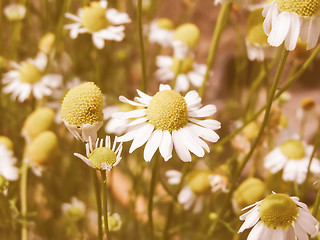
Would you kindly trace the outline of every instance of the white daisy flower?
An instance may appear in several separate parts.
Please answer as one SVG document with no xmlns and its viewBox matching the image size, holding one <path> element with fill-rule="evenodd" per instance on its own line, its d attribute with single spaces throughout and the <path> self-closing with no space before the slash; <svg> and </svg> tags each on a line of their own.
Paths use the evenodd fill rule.
<svg viewBox="0 0 320 240">
<path fill-rule="evenodd" d="M 172 47 L 173 45 L 174 54 L 178 59 L 183 60 L 188 57 L 192 57 L 194 53 L 193 52 L 195 48 L 198 43 L 200 37 L 200 33 L 199 28 L 195 25 L 191 23 L 187 23 L 181 25 L 177 27 L 174 33 L 173 38 Z"/>
<path fill-rule="evenodd" d="M 263 24 L 265 33 L 268 35 L 268 43 L 272 46 L 278 47 L 284 42 L 286 49 L 291 51 L 295 49 L 299 36 L 303 42 L 307 43 L 306 49 L 308 50 L 314 48 L 317 43 L 320 33 L 320 24 L 319 1 L 317 0 L 312 1 L 300 0 L 273 0 L 270 4 L 266 5 L 263 11 L 263 15 L 265 19 Z"/>
<path fill-rule="evenodd" d="M 0 137 L 0 176 L 3 176 L 6 180 L 10 181 L 14 181 L 18 179 L 18 169 L 15 165 L 17 161 L 13 154 L 12 147 L 12 142 L 7 137 L 1 136 Z"/>
<path fill-rule="evenodd" d="M 267 40 L 267 36 L 264 31 L 263 28 L 263 23 L 264 19 L 262 15 L 262 8 L 250 12 L 247 23 L 247 29 L 246 42 L 248 58 L 252 61 L 256 60 L 259 61 L 264 61 L 265 59 L 269 59 L 273 58 L 276 54 L 277 52 L 277 48 L 272 47 L 268 44 Z"/>
<path fill-rule="evenodd" d="M 166 47 L 171 46 L 174 32 L 174 26 L 171 20 L 166 18 L 161 18 L 157 20 L 155 20 L 150 24 L 149 37 L 149 41 L 152 43 L 156 43 L 162 46 L 162 47 Z"/>
<path fill-rule="evenodd" d="M 35 59 L 28 59 L 20 64 L 13 62 L 11 64 L 15 70 L 12 70 L 4 74 L 2 81 L 5 86 L 3 89 L 3 93 L 10 94 L 11 92 L 12 99 L 18 99 L 18 101 L 23 102 L 32 94 L 36 99 L 41 99 L 45 96 L 51 95 L 54 89 L 58 88 L 62 83 L 62 76 L 57 74 L 45 74 L 44 71 L 47 65 L 47 56 L 43 53 L 39 53 Z"/>
<path fill-rule="evenodd" d="M 174 79 L 175 75 L 180 67 L 180 71 L 177 77 L 176 81 L 175 90 L 179 92 L 184 92 L 188 90 L 190 86 L 189 82 L 190 83 L 197 88 L 201 87 L 203 82 L 206 71 L 206 65 L 194 63 L 193 58 L 189 57 L 185 59 L 180 63 L 181 60 L 175 57 L 172 58 L 168 56 L 158 56 L 156 60 L 156 64 L 159 69 L 155 73 L 156 76 L 160 81 L 165 82 Z M 181 64 L 181 67 L 178 66 Z"/>
<path fill-rule="evenodd" d="M 24 19 L 25 16 L 27 11 L 26 7 L 24 5 L 20 4 L 13 3 L 5 7 L 3 11 L 5 16 L 6 16 L 8 20 L 13 21 L 19 21 L 23 19 Z"/>
<path fill-rule="evenodd" d="M 117 137 L 115 139 L 111 149 L 111 140 L 110 136 L 106 136 L 105 140 L 105 144 L 103 144 L 103 139 L 97 139 L 94 145 L 93 144 L 90 137 L 89 136 L 89 141 L 86 145 L 86 157 L 78 153 L 74 153 L 74 155 L 82 160 L 89 166 L 96 169 L 103 170 L 107 170 L 109 171 L 120 162 L 121 158 L 122 148 L 122 144 L 121 142 L 117 148 L 116 149 Z"/>
<path fill-rule="evenodd" d="M 243 210 L 252 209 L 240 216 L 240 220 L 245 221 L 242 225 L 238 232 L 239 233 L 243 232 L 246 229 L 253 227 L 247 239 L 250 240 L 268 240 L 272 239 L 283 240 L 292 240 L 290 239 L 304 240 L 309 239 L 308 234 L 314 235 L 318 232 L 319 224 L 317 220 L 310 213 L 306 204 L 299 202 L 299 197 L 290 197 L 284 194 L 271 194 L 263 200 L 258 202 L 243 209 Z"/>
<path fill-rule="evenodd" d="M 85 216 L 86 207 L 84 203 L 75 197 L 72 197 L 71 199 L 71 203 L 63 203 L 61 207 L 63 213 L 67 216 L 75 220 L 76 221 L 80 219 Z"/>
<path fill-rule="evenodd" d="M 105 40 L 122 41 L 125 35 L 124 33 L 125 27 L 121 24 L 130 23 L 131 21 L 128 14 L 119 12 L 115 9 L 111 8 L 107 10 L 107 1 L 101 0 L 100 2 L 96 1 L 90 2 L 90 5 L 80 9 L 79 8 L 78 15 L 74 15 L 70 13 L 66 13 L 66 17 L 76 22 L 76 23 L 65 25 L 65 29 L 70 29 L 70 37 L 73 39 L 77 38 L 78 35 L 84 33 L 88 33 L 92 34 L 92 40 L 94 44 L 98 49 L 102 49 L 105 44 Z"/>
<path fill-rule="evenodd" d="M 79 139 L 85 142 L 89 142 L 89 137 L 91 137 L 92 141 L 95 141 L 97 137 L 97 132 L 103 124 L 103 114 L 102 110 L 103 106 L 103 96 L 99 87 L 92 82 L 86 82 L 70 89 L 67 93 L 64 98 L 61 106 L 61 110 L 60 114 L 61 118 L 72 135 L 77 139 Z"/>
<path fill-rule="evenodd" d="M 275 173 L 281 170 L 283 170 L 282 178 L 286 181 L 294 181 L 301 185 L 305 181 L 307 173 L 311 155 L 313 151 L 313 146 L 308 145 L 304 142 L 300 140 L 295 139 L 291 139 L 286 141 L 276 148 L 265 157 L 264 162 L 264 167 L 270 171 L 271 173 Z M 310 168 L 310 172 L 314 174 L 320 174 L 320 160 L 314 157 L 311 164 Z"/>
<path fill-rule="evenodd" d="M 108 212 L 108 223 L 109 231 L 114 232 L 119 231 L 121 227 L 122 223 L 120 216 L 118 213 L 114 213 L 112 214 Z"/>
<path fill-rule="evenodd" d="M 158 148 L 165 161 L 169 160 L 172 156 L 173 145 L 179 157 L 182 161 L 191 162 L 191 156 L 189 150 L 199 157 L 203 157 L 205 153 L 204 149 L 208 152 L 210 151 L 208 146 L 202 139 L 212 142 L 217 142 L 219 138 L 218 134 L 214 130 L 220 129 L 221 125 L 218 121 L 210 119 L 203 119 L 212 115 L 216 112 L 216 108 L 213 104 L 202 107 L 201 99 L 196 91 L 191 91 L 187 93 L 185 97 L 175 91 L 168 85 L 161 85 L 158 92 L 152 97 L 138 90 L 139 97 L 136 97 L 134 101 L 129 100 L 123 96 L 120 96 L 120 101 L 128 103 L 135 106 L 143 107 L 143 109 L 139 109 L 127 112 L 121 112 L 113 114 L 112 117 L 123 119 L 134 119 L 128 126 L 134 126 L 124 135 L 117 139 L 121 142 L 133 141 L 129 151 L 131 153 L 136 149 L 146 143 L 144 154 L 145 161 L 149 162 Z"/>
<path fill-rule="evenodd" d="M 184 209 L 188 210 L 192 208 L 194 213 L 199 213 L 203 209 L 203 205 L 204 199 L 206 194 L 211 191 L 212 193 L 216 192 L 220 190 L 227 193 L 227 179 L 223 176 L 219 174 L 215 174 L 208 170 L 195 170 L 186 175 L 186 182 L 182 189 L 178 195 L 178 202 L 183 205 Z M 182 174 L 181 172 L 174 170 L 170 170 L 165 173 L 168 178 L 168 183 L 174 185 L 179 184 L 181 180 Z"/>
</svg>

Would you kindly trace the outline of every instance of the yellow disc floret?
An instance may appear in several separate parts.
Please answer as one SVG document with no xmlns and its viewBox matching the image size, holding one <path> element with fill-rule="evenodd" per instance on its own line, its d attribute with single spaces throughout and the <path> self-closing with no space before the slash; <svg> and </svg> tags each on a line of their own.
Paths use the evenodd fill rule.
<svg viewBox="0 0 320 240">
<path fill-rule="evenodd" d="M 107 27 L 109 24 L 108 20 L 106 17 L 106 9 L 105 9 L 97 2 L 91 2 L 89 6 L 83 8 L 82 11 L 82 23 L 85 28 L 93 32 L 96 32 Z"/>
<path fill-rule="evenodd" d="M 258 9 L 251 12 L 248 18 L 247 25 L 247 33 L 246 38 L 248 42 L 252 44 L 267 45 L 267 36 L 264 31 L 263 26 L 264 17 L 262 15 L 262 9 Z"/>
<path fill-rule="evenodd" d="M 280 148 L 282 153 L 289 159 L 293 159 L 297 160 L 302 159 L 305 157 L 305 149 L 301 141 L 299 140 L 289 140 L 281 144 Z"/>
<path fill-rule="evenodd" d="M 33 140 L 27 147 L 27 158 L 32 162 L 36 164 L 41 166 L 46 165 L 56 157 L 58 146 L 58 140 L 55 134 L 51 131 L 45 131 L 42 133 Z"/>
<path fill-rule="evenodd" d="M 188 174 L 186 177 L 187 184 L 190 188 L 195 194 L 203 194 L 210 190 L 211 187 L 210 183 L 209 176 L 212 175 L 212 172 L 208 170 L 195 170 Z"/>
<path fill-rule="evenodd" d="M 146 112 L 147 117 L 150 124 L 154 125 L 156 129 L 167 130 L 171 132 L 178 129 L 182 128 L 187 124 L 188 120 L 188 116 L 187 105 L 185 99 L 177 92 L 173 90 L 164 90 L 156 93 L 150 102 Z"/>
<path fill-rule="evenodd" d="M 183 60 L 181 60 L 175 57 L 173 57 L 173 63 L 171 67 L 171 70 L 175 73 L 179 72 L 185 74 L 193 70 L 193 58 L 189 57 Z M 181 61 L 183 62 L 180 63 L 180 61 Z M 180 67 L 180 72 L 179 70 Z M 181 67 L 180 65 L 181 64 Z"/>
<path fill-rule="evenodd" d="M 200 36 L 200 32 L 197 26 L 193 24 L 189 23 L 185 23 L 187 24 L 180 25 L 175 31 L 173 38 L 174 41 L 180 41 L 185 43 L 191 47 L 195 47 L 197 44 L 199 40 Z"/>
<path fill-rule="evenodd" d="M 320 8 L 320 1 L 318 0 L 276 0 L 275 2 L 281 11 L 286 11 L 292 13 L 296 13 L 301 16 L 304 17 L 311 17 L 315 15 L 319 12 Z"/>
<path fill-rule="evenodd" d="M 272 194 L 267 197 L 261 202 L 259 212 L 261 220 L 266 226 L 272 229 L 280 228 L 285 229 L 291 226 L 293 222 L 294 222 L 298 215 L 298 207 L 294 201 L 291 198 L 284 194 Z"/>
<path fill-rule="evenodd" d="M 32 139 L 39 135 L 43 131 L 51 129 L 54 123 L 55 117 L 55 112 L 51 109 L 47 107 L 40 107 L 30 114 L 25 121 L 22 129 L 23 129 L 24 134 L 27 135 L 28 138 Z"/>
<path fill-rule="evenodd" d="M 10 150 L 13 150 L 13 143 L 8 137 L 4 136 L 0 136 L 0 145 L 6 145 L 6 148 Z"/>
<path fill-rule="evenodd" d="M 66 95 L 63 100 L 61 108 L 61 118 L 69 124 L 80 128 L 82 126 L 86 124 L 90 124 L 92 125 L 103 120 L 103 114 L 102 110 L 103 106 L 103 97 L 100 89 L 92 82 L 87 82 L 72 88 Z"/>
<path fill-rule="evenodd" d="M 157 25 L 160 29 L 171 30 L 174 28 L 173 22 L 170 19 L 166 18 L 161 18 L 157 20 Z"/>
<path fill-rule="evenodd" d="M 32 84 L 33 83 L 37 82 L 41 79 L 42 75 L 42 71 L 33 64 L 28 62 L 23 62 L 19 70 L 20 75 L 19 79 L 23 82 Z"/>
<path fill-rule="evenodd" d="M 89 156 L 89 159 L 93 165 L 96 169 L 103 170 L 102 163 L 106 163 L 109 167 L 109 165 L 112 166 L 116 161 L 116 154 L 110 149 L 106 147 L 98 147 L 100 148 L 96 148 Z"/>
</svg>

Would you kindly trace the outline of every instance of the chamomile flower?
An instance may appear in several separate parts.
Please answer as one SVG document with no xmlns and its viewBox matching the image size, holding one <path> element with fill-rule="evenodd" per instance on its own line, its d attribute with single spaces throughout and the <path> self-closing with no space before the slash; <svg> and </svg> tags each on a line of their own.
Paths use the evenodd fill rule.
<svg viewBox="0 0 320 240">
<path fill-rule="evenodd" d="M 115 138 L 114 142 L 111 149 L 111 140 L 110 136 L 106 136 L 105 140 L 105 144 L 102 143 L 104 143 L 103 139 L 97 139 L 94 145 L 93 144 L 90 137 L 88 143 L 86 143 L 86 157 L 78 153 L 74 153 L 74 155 L 82 160 L 89 166 L 96 169 L 101 170 L 107 170 L 109 171 L 120 162 L 121 158 L 122 147 L 122 143 L 121 142 L 117 148 L 116 149 L 117 138 Z"/>
<path fill-rule="evenodd" d="M 63 121 L 68 129 L 75 138 L 87 142 L 89 141 L 89 137 L 91 137 L 92 141 L 95 141 L 97 137 L 97 132 L 103 124 L 103 114 L 102 110 L 103 106 L 103 97 L 100 88 L 92 82 L 86 82 L 70 89 L 65 96 L 62 102 L 60 116 Z"/>
<path fill-rule="evenodd" d="M 189 57 L 185 59 L 180 63 L 181 60 L 175 57 L 172 58 L 168 56 L 158 56 L 156 62 L 159 69 L 155 72 L 156 77 L 161 81 L 164 82 L 174 79 L 176 72 L 180 72 L 179 73 L 176 80 L 175 90 L 179 92 L 184 92 L 188 90 L 190 86 L 190 83 L 197 88 L 201 87 L 203 82 L 206 69 L 206 65 L 202 64 L 198 64 L 194 62 L 193 58 Z M 178 65 L 181 64 L 181 66 Z M 180 67 L 180 71 L 179 70 Z"/>
<path fill-rule="evenodd" d="M 313 151 L 313 146 L 308 145 L 304 142 L 300 140 L 296 139 L 291 139 L 284 142 L 278 147 L 277 147 L 265 157 L 264 162 L 264 167 L 269 170 L 273 174 L 282 170 L 283 170 L 282 178 L 286 181 L 294 181 L 301 185 L 305 181 L 309 163 L 311 155 Z M 320 162 L 318 158 L 313 158 L 310 168 L 310 172 L 314 174 L 320 174 Z"/>
<path fill-rule="evenodd" d="M 187 210 L 191 209 L 193 206 L 193 211 L 196 213 L 200 213 L 203 207 L 203 202 L 205 197 L 208 192 L 216 192 L 220 190 L 227 193 L 227 179 L 223 176 L 219 174 L 215 174 L 208 170 L 195 170 L 186 175 L 186 182 L 182 188 L 182 189 L 178 195 L 178 202 L 183 205 L 184 209 Z M 174 185 L 180 183 L 182 175 L 182 173 L 175 170 L 170 170 L 165 173 L 168 178 L 168 183 Z"/>
<path fill-rule="evenodd" d="M 70 13 L 66 13 L 66 17 L 76 22 L 76 23 L 65 25 L 65 29 L 70 29 L 70 37 L 73 39 L 77 38 L 78 35 L 84 33 L 88 33 L 92 34 L 92 40 L 94 44 L 98 49 L 102 49 L 105 44 L 105 40 L 122 41 L 125 35 L 124 32 L 125 28 L 122 24 L 129 23 L 132 21 L 127 14 L 118 12 L 116 9 L 111 8 L 107 9 L 107 1 L 102 0 L 100 1 L 92 1 L 89 6 L 79 9 L 78 15 L 74 15 Z"/>
<path fill-rule="evenodd" d="M 263 15 L 265 19 L 263 24 L 265 33 L 268 35 L 268 43 L 272 46 L 278 47 L 284 42 L 286 49 L 290 51 L 295 49 L 299 36 L 302 41 L 307 43 L 306 49 L 308 50 L 314 48 L 317 43 L 320 33 L 320 0 L 273 0 L 270 4 L 266 5 L 263 11 Z"/>
<path fill-rule="evenodd" d="M 7 18 L 8 20 L 13 21 L 18 21 L 23 20 L 26 14 L 27 10 L 25 6 L 21 4 L 12 3 L 4 8 L 4 14 Z"/>
<path fill-rule="evenodd" d="M 216 112 L 216 108 L 213 104 L 202 107 L 201 99 L 196 91 L 189 91 L 185 97 L 173 90 L 172 91 L 170 86 L 161 84 L 158 92 L 152 97 L 138 90 L 137 90 L 139 97 L 136 97 L 134 101 L 129 100 L 123 96 L 120 96 L 120 101 L 128 103 L 134 106 L 139 106 L 144 108 L 126 112 L 113 113 L 112 117 L 122 119 L 132 119 L 134 120 L 125 126 L 134 126 L 124 135 L 117 139 L 121 142 L 133 141 L 129 151 L 131 153 L 136 149 L 146 143 L 144 151 L 144 157 L 145 161 L 149 162 L 158 148 L 165 161 L 169 160 L 172 156 L 173 145 L 179 157 L 182 161 L 189 162 L 191 161 L 190 151 L 199 157 L 203 157 L 205 153 L 204 149 L 209 153 L 209 147 L 202 139 L 212 142 L 217 142 L 219 138 L 218 134 L 213 131 L 221 128 L 220 122 L 210 119 L 203 119 L 212 115 Z"/>
<path fill-rule="evenodd" d="M 167 18 L 161 18 L 156 20 L 155 20 L 150 24 L 149 37 L 149 41 L 152 43 L 156 43 L 162 46 L 162 47 L 166 47 L 171 46 L 174 32 L 174 26 L 171 20 Z"/>
<path fill-rule="evenodd" d="M 43 53 L 39 53 L 35 59 L 28 59 L 20 64 L 13 62 L 11 64 L 14 69 L 4 74 L 2 81 L 4 85 L 3 92 L 7 94 L 11 94 L 12 99 L 18 99 L 18 101 L 23 102 L 32 94 L 36 99 L 41 99 L 45 96 L 51 95 L 54 89 L 58 88 L 62 83 L 62 76 L 58 74 L 45 74 L 44 71 L 47 65 L 47 56 Z"/>
<path fill-rule="evenodd" d="M 75 221 L 76 221 L 84 217 L 85 215 L 86 207 L 84 203 L 75 197 L 72 197 L 71 199 L 71 203 L 63 203 L 61 207 L 62 211 L 66 216 Z"/>
<path fill-rule="evenodd" d="M 13 147 L 12 141 L 8 138 L 4 136 L 0 136 L 0 176 L 4 177 L 6 180 L 10 181 L 14 181 L 18 179 L 18 169 L 15 165 L 17 161 L 18 160 L 14 157 L 12 149 Z"/>
<path fill-rule="evenodd" d="M 243 209 L 243 210 L 252 209 L 240 216 L 240 220 L 245 221 L 242 225 L 238 232 L 239 233 L 243 232 L 246 229 L 253 227 L 247 239 L 254 240 L 267 240 L 271 239 L 284 240 L 294 239 L 301 240 L 309 239 L 307 234 L 313 235 L 318 232 L 319 224 L 317 220 L 310 213 L 306 204 L 299 202 L 299 197 L 290 197 L 284 194 L 271 194 L 264 199 Z"/>
<path fill-rule="evenodd" d="M 246 42 L 248 58 L 252 61 L 256 60 L 258 61 L 262 61 L 266 59 L 270 59 L 274 57 L 276 53 L 277 49 L 277 48 L 272 47 L 268 44 L 267 40 L 267 36 L 264 31 L 263 27 L 263 23 L 264 19 L 262 15 L 262 8 L 254 10 L 249 14 L 249 15 L 247 23 L 247 29 Z"/>
<path fill-rule="evenodd" d="M 195 48 L 198 43 L 200 37 L 200 33 L 199 28 L 195 25 L 191 23 L 187 23 L 181 25 L 176 28 L 173 36 L 173 40 L 172 44 L 174 52 L 174 54 L 179 60 L 183 60 L 187 58 L 187 57 L 191 57 L 193 56 L 193 52 Z"/>
</svg>

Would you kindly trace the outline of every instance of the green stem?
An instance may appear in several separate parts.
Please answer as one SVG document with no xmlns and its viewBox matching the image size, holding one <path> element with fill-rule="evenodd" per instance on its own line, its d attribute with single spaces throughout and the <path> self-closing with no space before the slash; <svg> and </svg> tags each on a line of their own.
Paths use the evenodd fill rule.
<svg viewBox="0 0 320 240">
<path fill-rule="evenodd" d="M 146 73 L 145 54 L 143 38 L 142 18 L 142 0 L 137 0 L 137 20 L 138 26 L 139 42 L 140 54 L 140 58 L 142 74 L 142 80 L 140 85 L 141 91 L 146 91 L 147 80 L 146 78 L 147 74 Z"/>
<path fill-rule="evenodd" d="M 284 49 L 282 53 L 281 59 L 272 85 L 266 106 L 264 117 L 258 134 L 255 140 L 251 146 L 249 153 L 248 153 L 244 159 L 240 164 L 239 168 L 236 171 L 233 178 L 232 179 L 230 185 L 230 189 L 226 199 L 223 203 L 222 207 L 220 208 L 221 210 L 218 214 L 220 219 L 224 213 L 228 205 L 234 190 L 235 190 L 236 184 L 245 166 L 251 157 L 261 138 L 264 132 L 265 127 L 267 124 L 269 117 L 269 115 L 277 87 L 283 69 L 289 52 L 285 49 Z M 207 235 L 207 239 L 211 236 L 215 229 L 215 227 L 217 223 L 217 221 L 215 221 L 213 225 L 215 225 L 210 227 L 210 228 Z"/>
<path fill-rule="evenodd" d="M 231 13 L 232 3 L 227 3 L 223 5 L 222 6 L 220 10 L 216 25 L 213 35 L 210 48 L 209 53 L 207 60 L 207 68 L 202 86 L 199 90 L 199 96 L 202 97 L 204 96 L 204 92 L 206 87 L 206 83 L 210 74 L 210 71 L 217 52 L 217 47 L 219 43 L 220 38 L 225 27 L 229 19 L 230 13 Z"/>
<path fill-rule="evenodd" d="M 102 211 L 101 198 L 101 194 L 97 172 L 95 169 L 91 168 L 91 174 L 93 182 L 96 198 L 97 209 L 98 219 L 98 240 L 102 240 L 103 239 L 102 222 Z"/>
<path fill-rule="evenodd" d="M 178 67 L 175 73 L 174 80 L 173 78 L 172 85 L 172 89 L 175 89 L 176 81 L 179 74 L 180 74 L 183 62 L 183 61 L 179 59 L 178 62 Z"/>
<path fill-rule="evenodd" d="M 312 214 L 315 218 L 316 217 L 319 209 L 320 201 L 320 189 L 319 189 L 317 194 L 313 209 Z"/>
<path fill-rule="evenodd" d="M 107 240 L 111 240 L 110 231 L 109 233 L 108 218 L 108 214 L 107 197 L 107 183 L 106 170 L 101 170 L 100 173 L 101 173 L 102 185 L 102 201 L 103 209 L 104 223 Z"/>
<path fill-rule="evenodd" d="M 156 183 L 157 179 L 158 171 L 159 157 L 156 157 L 153 164 L 152 170 L 152 174 L 151 178 L 149 194 L 148 205 L 148 210 L 149 236 L 149 240 L 153 240 L 154 238 L 154 230 L 152 213 L 153 211 L 153 198 L 155 190 Z"/>
<path fill-rule="evenodd" d="M 27 240 L 28 231 L 27 228 L 27 221 L 26 217 L 27 213 L 27 183 L 28 165 L 29 164 L 24 161 L 23 161 L 21 169 L 20 188 L 20 198 L 21 210 L 21 214 L 23 219 L 21 233 L 21 240 Z"/>
</svg>

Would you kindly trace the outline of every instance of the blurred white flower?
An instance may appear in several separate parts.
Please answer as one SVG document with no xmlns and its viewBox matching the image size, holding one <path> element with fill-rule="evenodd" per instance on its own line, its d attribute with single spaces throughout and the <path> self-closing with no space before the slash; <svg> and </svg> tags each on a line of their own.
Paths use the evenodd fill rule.
<svg viewBox="0 0 320 240">
<path fill-rule="evenodd" d="M 14 181 L 18 179 L 18 169 L 15 165 L 17 161 L 18 160 L 14 157 L 13 152 L 10 148 L 9 150 L 6 145 L 1 143 L 0 146 L 0 175 L 4 177 L 6 180 L 10 181 Z"/>
<path fill-rule="evenodd" d="M 72 197 L 71 199 L 71 203 L 63 203 L 61 207 L 63 213 L 68 217 L 76 221 L 84 217 L 86 209 L 86 207 L 84 203 L 75 197 Z"/>
<path fill-rule="evenodd" d="M 65 29 L 70 29 L 70 37 L 73 39 L 77 38 L 78 35 L 84 33 L 88 33 L 92 34 L 92 40 L 94 44 L 98 49 L 102 49 L 105 44 L 105 40 L 122 41 L 125 35 L 124 32 L 125 28 L 122 24 L 129 23 L 132 21 L 127 14 L 118 12 L 116 9 L 111 8 L 107 10 L 107 1 L 101 0 L 100 2 L 96 1 L 90 2 L 90 5 L 79 9 L 78 15 L 74 15 L 70 13 L 66 13 L 66 17 L 76 22 L 76 23 L 65 25 Z"/>
<path fill-rule="evenodd" d="M 149 37 L 149 41 L 152 43 L 156 43 L 162 46 L 162 47 L 166 47 L 171 46 L 174 32 L 174 26 L 171 20 L 166 18 L 161 18 L 156 20 L 155 20 L 150 24 Z"/>
<path fill-rule="evenodd" d="M 36 99 L 41 99 L 45 96 L 48 96 L 52 94 L 54 89 L 58 88 L 62 83 L 62 76 L 58 74 L 45 74 L 45 69 L 47 65 L 47 57 L 44 53 L 40 52 L 35 59 L 28 59 L 20 64 L 13 62 L 11 64 L 14 69 L 4 74 L 2 81 L 4 85 L 3 92 L 7 94 L 11 93 L 11 97 L 14 99 L 18 98 L 18 101 L 23 102 L 32 94 Z"/>
<path fill-rule="evenodd" d="M 156 65 L 160 68 L 155 72 L 156 77 L 163 82 L 169 81 L 174 79 L 176 72 L 180 72 L 179 73 L 176 80 L 175 89 L 178 92 L 184 92 L 190 89 L 190 83 L 197 88 L 201 87 L 203 82 L 206 71 L 206 65 L 202 64 L 198 64 L 194 62 L 192 58 L 187 58 L 182 61 L 174 57 L 172 58 L 168 56 L 158 56 L 156 61 Z M 179 67 L 180 63 L 182 65 Z M 180 67 L 180 71 L 179 70 Z"/>
<path fill-rule="evenodd" d="M 13 21 L 18 21 L 23 20 L 26 14 L 26 8 L 25 6 L 21 4 L 16 4 L 14 3 L 9 5 L 4 8 L 4 14 L 7 18 L 8 20 Z"/>
<path fill-rule="evenodd" d="M 204 157 L 205 151 L 210 152 L 209 146 L 202 139 L 212 142 L 217 142 L 219 138 L 218 134 L 214 131 L 221 128 L 220 122 L 212 119 L 203 119 L 212 115 L 216 112 L 216 108 L 213 104 L 202 107 L 201 99 L 196 91 L 189 91 L 185 97 L 173 90 L 172 91 L 170 86 L 161 84 L 157 93 L 152 97 L 138 90 L 139 97 L 136 97 L 134 101 L 129 100 L 123 96 L 120 96 L 120 101 L 143 108 L 127 112 L 122 112 L 114 113 L 112 117 L 120 119 L 135 119 L 125 126 L 131 127 L 126 134 L 117 139 L 121 142 L 133 141 L 129 151 L 131 153 L 146 143 L 144 154 L 145 161 L 150 162 L 158 147 L 162 157 L 167 162 L 172 156 L 173 145 L 179 157 L 182 161 L 191 162 L 191 155 L 189 151 L 193 152 L 197 157 Z"/>
</svg>

